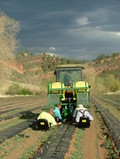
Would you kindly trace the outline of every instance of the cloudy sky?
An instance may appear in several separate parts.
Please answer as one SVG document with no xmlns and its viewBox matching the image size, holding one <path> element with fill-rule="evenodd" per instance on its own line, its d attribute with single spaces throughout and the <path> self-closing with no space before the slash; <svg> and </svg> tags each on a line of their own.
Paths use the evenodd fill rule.
<svg viewBox="0 0 120 159">
<path fill-rule="evenodd" d="M 28 50 L 33 53 L 48 52 L 56 53 L 57 55 L 76 59 L 86 59 L 90 60 L 95 58 L 99 55 L 104 54 L 110 55 L 114 52 L 120 52 L 120 0 L 33 0 L 0 0 L 0 9 L 6 13 L 9 16 L 14 19 L 19 21 L 21 29 L 19 35 L 18 33 L 18 38 L 21 43 L 20 50 Z"/>
</svg>

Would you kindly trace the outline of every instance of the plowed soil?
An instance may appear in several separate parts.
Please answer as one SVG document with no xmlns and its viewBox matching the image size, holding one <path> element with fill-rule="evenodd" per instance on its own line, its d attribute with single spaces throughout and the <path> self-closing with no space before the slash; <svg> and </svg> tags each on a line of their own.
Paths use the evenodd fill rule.
<svg viewBox="0 0 120 159">
<path fill-rule="evenodd" d="M 12 138 L 7 140 L 1 144 L 0 145 L 0 158 L 7 159 L 21 159 L 23 158 L 27 159 L 32 157 L 35 152 L 37 152 L 41 145 L 43 140 L 46 140 L 53 131 L 56 131 L 54 130 L 50 131 L 52 132 L 48 132 L 36 131 L 30 128 L 28 128 L 15 136 L 15 137 Z M 100 128 L 100 124 L 95 114 L 95 109 L 93 105 L 91 111 L 91 112 L 94 118 L 94 120 L 91 124 L 90 128 L 85 129 L 83 137 L 82 147 L 81 152 L 82 150 L 83 158 L 81 159 L 106 159 L 107 157 L 107 152 L 104 145 L 105 145 L 105 139 L 103 135 L 102 136 L 102 131 Z M 71 152 L 75 150 L 74 145 L 75 136 L 77 131 L 75 131 L 75 132 L 72 139 L 70 143 L 70 147 L 69 147 L 67 155 L 66 154 L 65 158 L 66 159 L 71 156 Z M 1 124 L 7 124 L 7 121 L 2 121 Z M 33 99 L 33 101 L 34 105 L 36 103 L 34 101 L 37 99 Z M 16 102 L 14 101 L 15 103 L 19 101 L 16 100 Z M 14 118 L 15 121 L 17 118 Z M 31 101 L 29 102 L 31 103 L 33 102 Z M 9 119 L 9 120 L 13 120 L 13 119 Z M 7 107 L 9 104 L 7 105 L 6 103 Z M 28 100 L 29 101 L 29 97 Z M 79 159 L 79 155 L 78 158 Z"/>
</svg>

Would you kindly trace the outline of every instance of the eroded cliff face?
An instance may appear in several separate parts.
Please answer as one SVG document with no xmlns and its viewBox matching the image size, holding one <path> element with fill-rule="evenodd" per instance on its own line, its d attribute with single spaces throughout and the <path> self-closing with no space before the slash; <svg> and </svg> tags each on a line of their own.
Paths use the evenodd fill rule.
<svg viewBox="0 0 120 159">
<path fill-rule="evenodd" d="M 21 74 L 23 74 L 24 73 L 23 66 L 22 64 L 18 64 L 18 63 L 10 61 L 6 61 L 0 60 L 0 62 L 3 66 L 4 68 L 4 65 L 16 71 Z"/>
</svg>

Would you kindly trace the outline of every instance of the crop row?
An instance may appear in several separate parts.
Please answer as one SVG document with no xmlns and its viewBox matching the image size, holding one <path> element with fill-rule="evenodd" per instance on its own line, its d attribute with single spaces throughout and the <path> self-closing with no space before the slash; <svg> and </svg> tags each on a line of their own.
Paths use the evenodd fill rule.
<svg viewBox="0 0 120 159">
<path fill-rule="evenodd" d="M 113 105 L 114 107 L 120 111 L 120 98 L 114 98 L 116 97 L 112 98 L 111 96 L 100 96 L 97 98 L 99 98 L 103 101 Z"/>
<path fill-rule="evenodd" d="M 26 98 L 1 98 L 0 101 L 2 101 L 2 105 L 4 109 L 5 110 L 0 111 L 1 116 L 0 117 L 0 143 L 1 143 L 5 140 L 10 138 L 16 134 L 17 134 L 23 130 L 28 128 L 30 124 L 31 124 L 36 120 L 34 120 L 39 114 L 36 112 L 40 112 L 40 108 L 45 109 L 45 99 L 41 100 L 40 98 L 35 98 L 31 97 L 33 98 L 27 98 L 27 101 Z M 9 108 L 11 109 L 6 109 Z"/>
<path fill-rule="evenodd" d="M 33 159 L 36 159 L 40 157 L 40 158 L 44 159 L 49 158 L 49 159 L 58 158 L 58 157 L 60 158 L 64 158 L 65 155 L 68 149 L 70 142 L 70 141 L 75 130 L 75 126 L 71 125 L 63 124 L 63 125 L 59 127 L 58 131 L 48 139 L 40 149 L 33 157 Z"/>
<path fill-rule="evenodd" d="M 92 101 L 95 105 L 98 110 L 101 114 L 104 121 L 106 125 L 110 131 L 112 135 L 112 137 L 118 149 L 120 149 L 120 129 L 119 124 L 120 126 L 120 121 L 113 116 L 109 111 L 109 110 L 104 108 L 101 104 L 97 102 L 97 99 L 96 101 L 93 97 L 92 100 Z"/>
</svg>

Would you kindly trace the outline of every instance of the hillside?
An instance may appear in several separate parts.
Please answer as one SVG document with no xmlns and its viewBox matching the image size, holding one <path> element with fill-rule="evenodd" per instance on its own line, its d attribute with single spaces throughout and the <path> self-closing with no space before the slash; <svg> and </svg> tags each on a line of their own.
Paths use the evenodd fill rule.
<svg viewBox="0 0 120 159">
<path fill-rule="evenodd" d="M 104 76 L 108 74 L 112 74 L 116 76 L 115 77 L 120 79 L 120 54 L 109 58 L 107 58 L 103 60 L 98 60 L 100 61 L 96 60 L 96 61 L 90 64 L 93 66 L 95 70 L 95 74 L 98 75 Z"/>
<path fill-rule="evenodd" d="M 93 61 L 86 64 L 85 66 L 86 68 L 84 72 L 84 76 L 91 84 L 92 88 L 92 92 L 99 93 L 110 92 L 114 92 L 120 90 L 120 54 L 115 54 L 114 56 L 108 57 L 104 59 L 97 59 Z"/>
<path fill-rule="evenodd" d="M 46 85 L 48 81 L 54 81 L 55 79 L 54 75 L 54 71 L 57 65 L 59 64 L 63 64 L 78 63 L 85 67 L 83 71 L 83 80 L 85 80 L 89 82 L 91 86 L 91 92 L 97 92 L 116 91 L 120 89 L 119 87 L 120 83 L 120 54 L 115 54 L 114 56 L 108 57 L 104 59 L 97 59 L 93 61 L 89 62 L 85 61 L 86 60 L 81 61 L 68 59 L 63 59 L 56 56 L 52 56 L 47 54 L 42 54 L 38 55 L 30 55 L 18 57 L 16 59 L 17 66 L 16 71 L 14 68 L 12 74 L 11 81 L 17 83 L 19 83 L 21 86 L 26 87 L 38 94 L 42 91 L 46 91 Z M 115 86 L 108 86 L 108 83 L 107 86 L 108 88 L 105 87 L 107 81 L 109 81 L 110 79 L 109 85 L 112 81 L 113 82 Z M 22 72 L 18 71 L 17 72 L 18 68 L 17 65 L 22 67 Z M 111 88 L 114 87 L 116 88 Z"/>
</svg>

